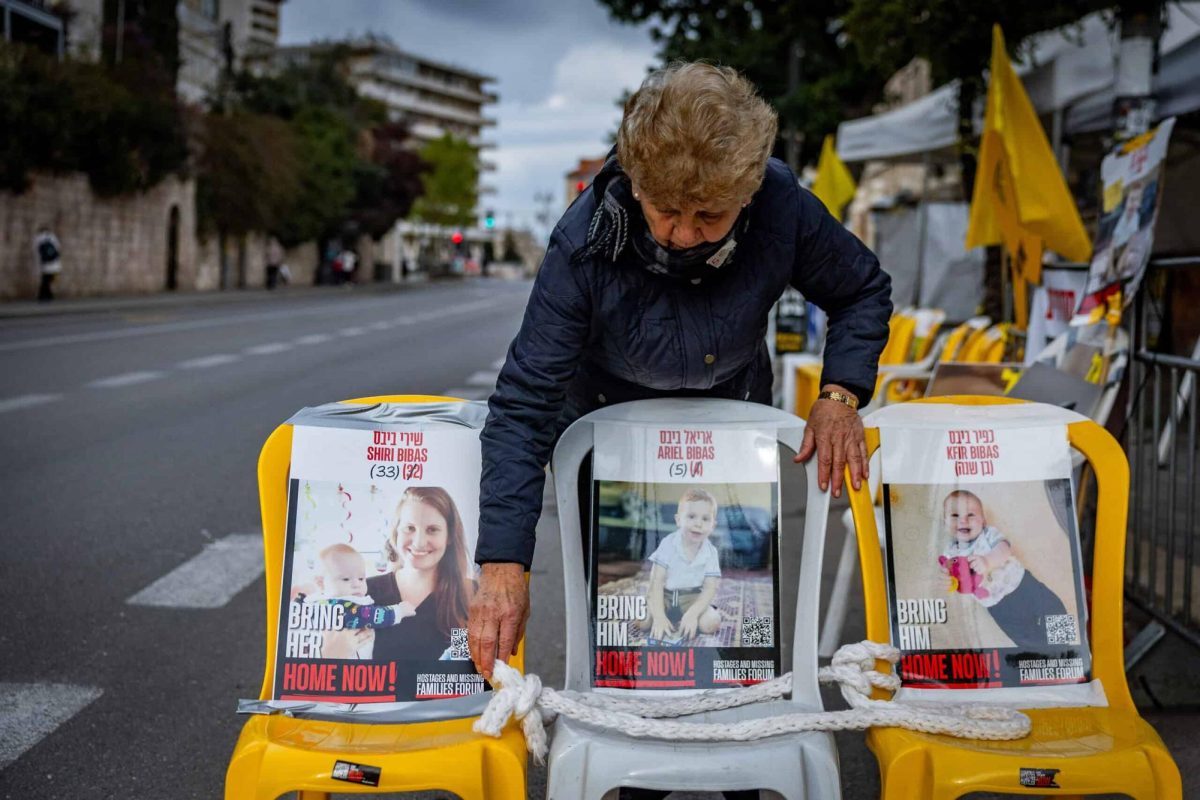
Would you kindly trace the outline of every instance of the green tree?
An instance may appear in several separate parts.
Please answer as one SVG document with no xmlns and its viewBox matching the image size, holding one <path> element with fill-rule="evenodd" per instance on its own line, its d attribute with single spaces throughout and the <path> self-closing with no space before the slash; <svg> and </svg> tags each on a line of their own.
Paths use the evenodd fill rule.
<svg viewBox="0 0 1200 800">
<path fill-rule="evenodd" d="M 300 170 L 298 143 L 287 123 L 276 117 L 238 111 L 228 114 L 209 114 L 204 118 L 199 151 L 196 161 L 198 215 L 202 229 L 215 230 L 222 235 L 242 235 L 255 231 L 274 231 L 284 227 L 284 213 L 299 190 Z"/>
<path fill-rule="evenodd" d="M 936 0 L 851 0 L 845 19 L 845 30 L 853 40 L 864 63 L 884 74 L 890 74 L 916 56 L 930 62 L 932 78 L 935 86 L 957 78 L 960 82 L 958 109 L 960 142 L 972 143 L 975 137 L 972 118 L 975 101 L 987 91 L 983 75 L 990 58 L 992 24 L 999 23 L 1012 55 L 1019 60 L 1022 43 L 1032 34 L 1068 25 L 1094 11 L 1112 8 L 1113 2 L 1100 0 Z M 969 193 L 973 185 L 974 157 L 972 147 L 963 152 L 964 183 Z"/>
<path fill-rule="evenodd" d="M 187 148 L 181 112 L 172 88 L 165 88 L 150 65 L 142 76 L 108 69 L 102 65 L 59 60 L 19 46 L 0 46 L 0 154 L 0 188 L 18 192 L 26 190 L 33 171 L 64 172 L 85 171 L 95 193 L 109 196 L 148 189 L 166 176 L 186 168 Z"/>
<path fill-rule="evenodd" d="M 475 208 L 478 203 L 478 149 L 465 140 L 446 134 L 439 139 L 427 143 L 420 151 L 420 159 L 428 165 L 428 171 L 420 176 L 424 194 L 413 204 L 413 216 L 423 221 L 449 226 L 469 226 L 475 223 Z"/>
<path fill-rule="evenodd" d="M 841 18 L 850 8 L 850 0 L 782 0 L 748 0 L 738 3 L 714 3 L 709 0 L 599 0 L 618 21 L 650 24 L 651 35 L 659 44 L 661 61 L 704 59 L 735 68 L 752 81 L 779 113 L 781 135 L 790 127 L 802 137 L 801 160 L 814 160 L 819 151 L 824 135 L 834 131 L 841 120 L 867 114 L 882 95 L 883 76 L 865 66 L 841 29 Z M 794 64 L 798 68 L 795 82 L 789 72 Z"/>
<path fill-rule="evenodd" d="M 422 192 L 421 175 L 426 166 L 410 145 L 410 134 L 407 124 L 389 121 L 368 131 L 370 143 L 370 160 L 360 160 L 355 173 L 356 194 L 352 206 L 352 217 L 362 230 L 374 239 L 379 239 L 391 228 L 395 221 L 408 216 L 416 199 Z"/>
</svg>

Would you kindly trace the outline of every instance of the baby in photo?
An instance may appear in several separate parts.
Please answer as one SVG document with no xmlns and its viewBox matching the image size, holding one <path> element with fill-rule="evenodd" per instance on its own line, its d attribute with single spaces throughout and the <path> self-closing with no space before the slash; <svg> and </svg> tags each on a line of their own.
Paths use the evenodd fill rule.
<svg viewBox="0 0 1200 800">
<path fill-rule="evenodd" d="M 938 561 L 948 591 L 960 593 L 979 603 L 1017 647 L 1042 648 L 1048 643 L 1045 627 L 1045 617 L 1067 614 L 1061 599 L 1029 572 L 1016 556 L 1010 543 L 1000 531 L 988 525 L 982 501 L 972 491 L 956 490 L 949 493 L 943 501 L 943 525 L 950 539 Z"/>
<path fill-rule="evenodd" d="M 714 496 L 706 490 L 694 487 L 686 490 L 680 499 L 675 517 L 676 530 L 664 538 L 650 557 L 651 575 L 646 597 L 649 620 L 640 621 L 643 628 L 648 625 L 650 640 L 673 644 L 700 634 L 712 634 L 718 629 L 721 619 L 720 612 L 712 605 L 721 575 L 718 551 L 709 539 L 715 529 L 718 505 Z"/>
</svg>

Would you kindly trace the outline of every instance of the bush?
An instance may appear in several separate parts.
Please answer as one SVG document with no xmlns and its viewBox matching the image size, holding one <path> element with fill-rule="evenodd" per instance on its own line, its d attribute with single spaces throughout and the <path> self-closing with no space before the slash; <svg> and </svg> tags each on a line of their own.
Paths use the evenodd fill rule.
<svg viewBox="0 0 1200 800">
<path fill-rule="evenodd" d="M 59 62 L 36 51 L 14 46 L 0 46 L 0 132 L 0 188 L 19 193 L 27 190 L 32 172 L 86 172 L 93 190 L 100 195 L 115 195 L 148 189 L 168 175 L 186 167 L 187 153 L 181 110 L 172 92 L 132 89 L 115 79 L 112 73 L 100 65 L 77 62 Z"/>
</svg>

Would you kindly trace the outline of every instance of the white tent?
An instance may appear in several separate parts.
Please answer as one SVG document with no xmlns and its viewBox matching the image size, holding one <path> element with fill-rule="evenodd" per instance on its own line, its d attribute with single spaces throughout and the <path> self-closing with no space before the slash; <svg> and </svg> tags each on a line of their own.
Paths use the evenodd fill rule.
<svg viewBox="0 0 1200 800">
<path fill-rule="evenodd" d="M 843 161 L 889 160 L 914 157 L 953 146 L 957 141 L 957 106 L 958 84 L 952 81 L 929 94 L 903 106 L 872 116 L 840 123 L 837 136 L 837 151 Z"/>
</svg>

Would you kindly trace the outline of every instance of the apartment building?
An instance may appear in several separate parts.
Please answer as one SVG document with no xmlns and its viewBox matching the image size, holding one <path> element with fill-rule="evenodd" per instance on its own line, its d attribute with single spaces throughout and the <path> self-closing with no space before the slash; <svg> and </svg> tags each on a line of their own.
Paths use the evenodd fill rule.
<svg viewBox="0 0 1200 800">
<path fill-rule="evenodd" d="M 180 66 L 176 90 L 185 102 L 201 104 L 218 84 L 222 70 L 228 60 L 234 70 L 263 64 L 269 59 L 279 38 L 279 8 L 284 0 L 180 0 L 178 4 Z"/>
</svg>

